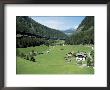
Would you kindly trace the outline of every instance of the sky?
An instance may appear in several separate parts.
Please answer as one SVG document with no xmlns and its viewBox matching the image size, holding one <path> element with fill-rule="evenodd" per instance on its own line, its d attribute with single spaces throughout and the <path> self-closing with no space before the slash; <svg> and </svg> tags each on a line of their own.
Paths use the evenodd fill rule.
<svg viewBox="0 0 110 90">
<path fill-rule="evenodd" d="M 81 22 L 84 18 L 86 16 L 30 16 L 32 19 L 38 22 L 39 22 L 39 23 L 51 28 L 59 30 L 63 30 L 61 31 L 73 28 L 76 29 Z"/>
</svg>

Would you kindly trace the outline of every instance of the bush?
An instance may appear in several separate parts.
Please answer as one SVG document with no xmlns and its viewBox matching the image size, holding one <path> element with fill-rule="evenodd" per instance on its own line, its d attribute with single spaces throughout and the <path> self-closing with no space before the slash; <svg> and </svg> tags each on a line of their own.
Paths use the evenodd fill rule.
<svg viewBox="0 0 110 90">
<path fill-rule="evenodd" d="M 73 53 L 73 56 L 76 57 L 76 53 Z"/>
<path fill-rule="evenodd" d="M 90 53 L 90 54 L 93 60 L 94 58 L 94 51 L 93 49 Z"/>
<path fill-rule="evenodd" d="M 31 56 L 30 61 L 36 62 L 35 61 L 35 60 L 34 56 Z"/>
<path fill-rule="evenodd" d="M 94 61 L 95 60 L 91 61 L 91 66 L 94 66 Z"/>
<path fill-rule="evenodd" d="M 91 60 L 89 56 L 87 59 L 87 66 L 90 66 Z"/>
<path fill-rule="evenodd" d="M 29 55 L 27 55 L 26 58 L 26 60 L 29 60 Z"/>
<path fill-rule="evenodd" d="M 91 66 L 94 66 L 94 51 L 93 49 L 90 53 L 91 57 L 92 57 Z"/>
<path fill-rule="evenodd" d="M 24 58 L 26 56 L 23 52 L 22 54 L 21 52 L 20 57 Z"/>
<path fill-rule="evenodd" d="M 36 56 L 37 55 L 37 51 L 36 53 L 33 49 L 32 52 L 32 56 Z"/>
</svg>

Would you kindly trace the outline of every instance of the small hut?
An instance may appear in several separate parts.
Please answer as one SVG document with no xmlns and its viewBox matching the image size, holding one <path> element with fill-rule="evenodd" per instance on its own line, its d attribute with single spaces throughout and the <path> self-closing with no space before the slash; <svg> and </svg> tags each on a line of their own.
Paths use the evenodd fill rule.
<svg viewBox="0 0 110 90">
<path fill-rule="evenodd" d="M 78 53 L 76 55 L 76 60 L 79 61 L 85 61 L 87 56 L 87 54 L 82 52 Z"/>
</svg>

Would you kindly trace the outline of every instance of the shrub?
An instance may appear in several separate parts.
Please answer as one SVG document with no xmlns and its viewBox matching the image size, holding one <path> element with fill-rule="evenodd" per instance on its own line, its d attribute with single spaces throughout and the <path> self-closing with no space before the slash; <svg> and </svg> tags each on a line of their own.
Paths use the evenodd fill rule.
<svg viewBox="0 0 110 90">
<path fill-rule="evenodd" d="M 32 56 L 36 56 L 37 55 L 37 51 L 36 53 L 33 49 L 32 52 Z"/>
<path fill-rule="evenodd" d="M 35 62 L 35 60 L 34 56 L 31 56 L 30 60 L 34 62 Z"/>
<path fill-rule="evenodd" d="M 26 55 L 26 60 L 29 60 L 29 55 Z"/>
<path fill-rule="evenodd" d="M 89 56 L 87 59 L 87 66 L 91 66 L 91 60 Z"/>
<path fill-rule="evenodd" d="M 20 57 L 24 58 L 26 56 L 23 52 L 22 54 L 21 52 Z"/>
<path fill-rule="evenodd" d="M 76 53 L 73 53 L 73 56 L 76 57 Z"/>
<path fill-rule="evenodd" d="M 90 53 L 90 54 L 93 60 L 94 58 L 94 51 L 93 49 Z"/>
</svg>

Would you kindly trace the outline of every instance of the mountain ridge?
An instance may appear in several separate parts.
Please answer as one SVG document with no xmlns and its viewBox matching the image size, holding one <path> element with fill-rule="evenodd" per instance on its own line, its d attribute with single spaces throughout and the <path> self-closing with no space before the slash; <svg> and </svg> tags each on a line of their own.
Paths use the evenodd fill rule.
<svg viewBox="0 0 110 90">
<path fill-rule="evenodd" d="M 94 16 L 86 16 L 83 20 L 79 25 L 75 32 L 73 32 L 71 36 L 66 39 L 66 44 L 71 44 L 72 45 L 77 44 L 75 45 L 80 44 L 84 44 L 82 45 L 87 44 L 94 44 Z"/>
<path fill-rule="evenodd" d="M 16 19 L 17 23 L 16 21 L 16 32 L 22 34 L 27 34 L 28 33 L 34 35 L 38 35 L 44 37 L 44 36 L 48 38 L 55 38 L 62 39 L 66 38 L 66 35 L 62 32 L 58 30 L 50 28 L 39 23 L 35 21 L 31 18 L 27 16 L 17 16 Z"/>
</svg>

